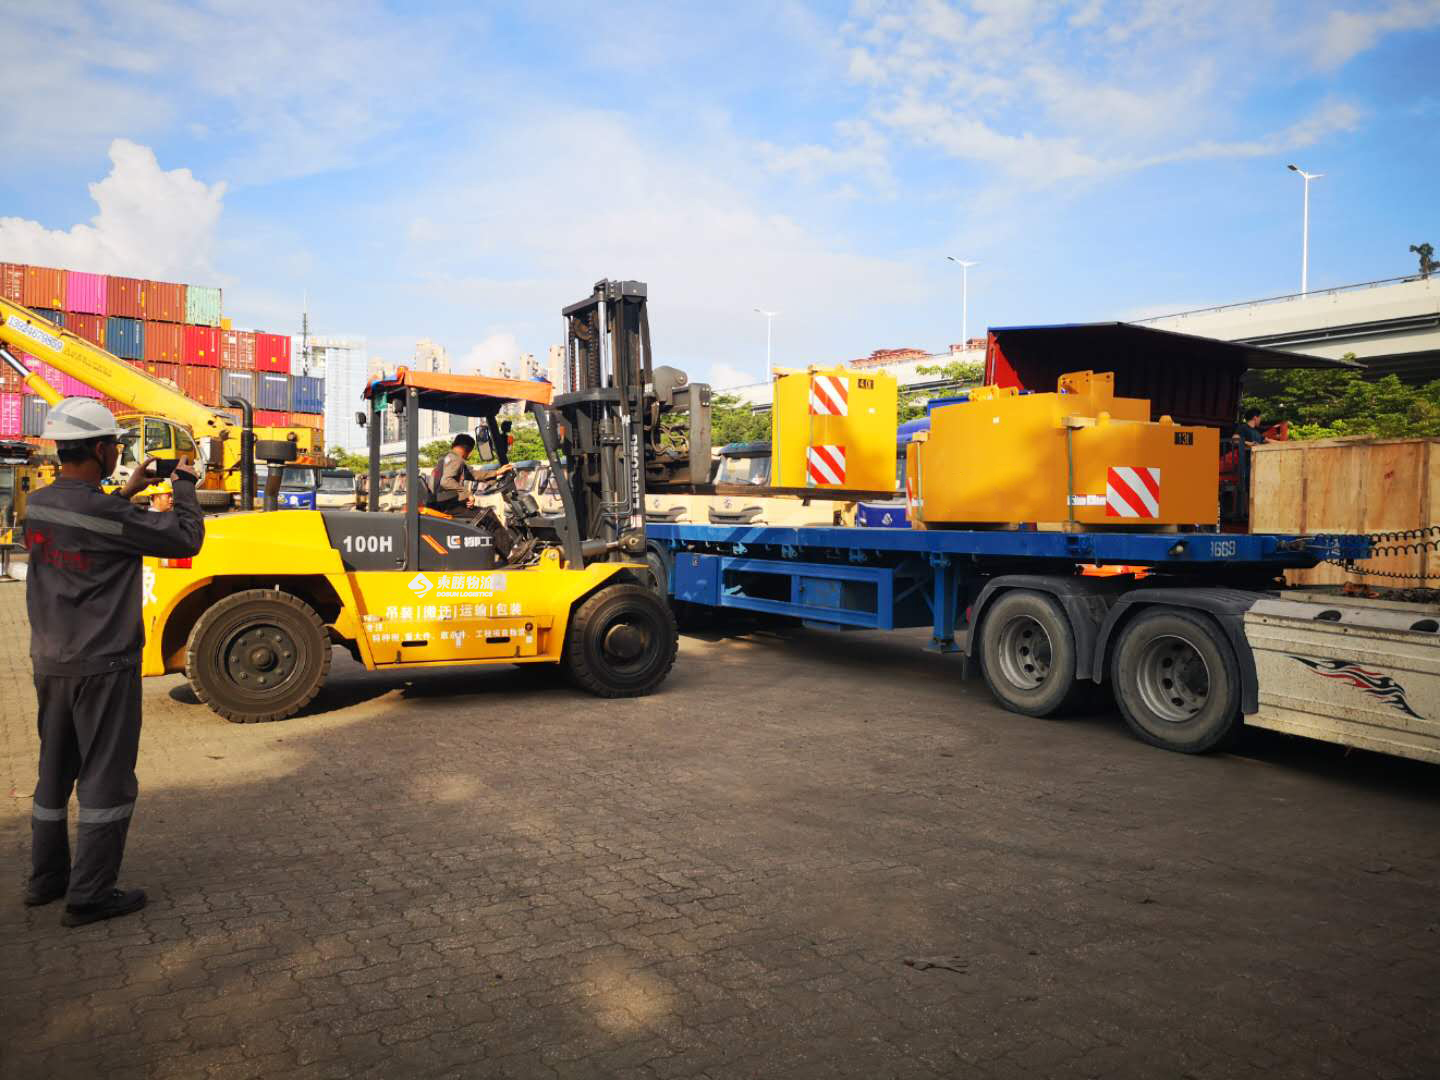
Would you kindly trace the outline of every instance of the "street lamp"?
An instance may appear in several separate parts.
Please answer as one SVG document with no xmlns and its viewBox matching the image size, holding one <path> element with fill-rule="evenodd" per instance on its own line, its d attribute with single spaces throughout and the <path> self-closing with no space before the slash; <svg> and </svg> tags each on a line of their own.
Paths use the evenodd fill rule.
<svg viewBox="0 0 1440 1080">
<path fill-rule="evenodd" d="M 968 348 L 968 269 L 973 266 L 978 265 L 978 261 L 969 261 L 957 259 L 953 256 L 947 256 L 948 260 L 960 266 L 962 270 L 962 349 Z"/>
<path fill-rule="evenodd" d="M 1309 184 L 1311 180 L 1319 178 L 1325 174 L 1312 174 L 1300 169 L 1294 164 L 1289 164 L 1286 168 L 1302 177 L 1304 185 L 1302 229 L 1302 272 L 1301 291 L 1302 295 L 1308 294 L 1308 227 L 1309 205 Z"/>
<path fill-rule="evenodd" d="M 766 317 L 767 323 L 766 379 L 767 383 L 772 381 L 771 351 L 772 341 L 772 331 L 773 319 L 780 313 L 766 310 L 756 307 L 754 311 Z"/>
</svg>

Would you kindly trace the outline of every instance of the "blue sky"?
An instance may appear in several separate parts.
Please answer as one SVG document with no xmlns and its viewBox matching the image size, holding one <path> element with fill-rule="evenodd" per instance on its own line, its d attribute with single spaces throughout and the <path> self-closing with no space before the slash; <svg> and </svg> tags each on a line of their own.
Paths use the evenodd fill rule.
<svg viewBox="0 0 1440 1080">
<path fill-rule="evenodd" d="M 534 350 L 560 340 L 559 310 L 603 275 L 648 281 L 657 358 L 724 385 L 764 371 L 764 321 L 753 308 L 775 309 L 776 364 L 831 363 L 894 346 L 940 349 L 960 337 L 960 274 L 944 255 L 979 260 L 970 277 L 970 326 L 1123 318 L 1296 291 L 1299 279 L 1301 184 L 1286 162 L 1326 175 L 1312 185 L 1311 288 L 1397 276 L 1413 269 L 1410 243 L 1439 242 L 1440 0 L 1327 3 L 1137 0 L 804 3 L 507 5 L 130 1 L 81 4 L 52 1 L 8 12 L 7 105 L 0 117 L 0 257 L 223 285 L 235 323 L 294 333 L 304 295 L 317 333 L 363 333 L 386 360 L 403 363 L 419 336 L 440 340 L 461 365 Z"/>
</svg>

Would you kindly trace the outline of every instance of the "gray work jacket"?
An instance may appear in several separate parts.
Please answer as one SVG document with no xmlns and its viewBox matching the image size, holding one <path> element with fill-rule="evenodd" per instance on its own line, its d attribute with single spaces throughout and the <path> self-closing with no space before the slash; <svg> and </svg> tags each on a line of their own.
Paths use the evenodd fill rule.
<svg viewBox="0 0 1440 1080">
<path fill-rule="evenodd" d="M 29 554 L 26 594 L 31 633 L 31 655 L 35 674 L 83 676 L 139 665 L 143 643 L 141 555 L 176 558 L 196 555 L 204 539 L 204 522 L 191 479 L 173 476 L 174 509 L 156 514 L 81 481 L 61 476 L 28 498 L 24 534 Z"/>
</svg>

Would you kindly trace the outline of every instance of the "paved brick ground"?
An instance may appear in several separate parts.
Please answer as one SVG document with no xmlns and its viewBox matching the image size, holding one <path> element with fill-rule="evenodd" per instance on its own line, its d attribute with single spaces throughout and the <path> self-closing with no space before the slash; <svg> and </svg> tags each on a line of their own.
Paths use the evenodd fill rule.
<svg viewBox="0 0 1440 1080">
<path fill-rule="evenodd" d="M 140 802 L 123 880 L 152 892 L 142 915 L 67 932 L 55 906 L 30 912 L 20 905 L 35 747 L 21 586 L 0 586 L 0 751 L 5 783 L 0 849 L 13 898 L 0 904 L 0 1075 L 134 1077 L 651 1077 L 1432 1077 L 1440 1073 L 1440 770 L 1256 733 L 1233 755 L 1190 760 L 1133 742 L 1113 716 L 1053 723 L 1007 716 L 947 661 L 900 637 L 757 634 L 729 641 L 688 638 L 664 693 L 637 703 L 601 703 L 556 685 L 547 671 L 417 675 L 412 681 L 366 674 L 339 656 L 333 684 L 310 714 L 276 726 L 229 726 L 195 703 L 177 678 L 147 682 Z"/>
</svg>

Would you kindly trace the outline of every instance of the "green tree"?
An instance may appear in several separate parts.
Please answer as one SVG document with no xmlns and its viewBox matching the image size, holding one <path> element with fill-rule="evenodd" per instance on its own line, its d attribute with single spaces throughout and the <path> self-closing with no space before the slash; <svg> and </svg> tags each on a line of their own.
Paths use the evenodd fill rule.
<svg viewBox="0 0 1440 1080">
<path fill-rule="evenodd" d="M 1266 425 L 1289 420 L 1292 438 L 1310 439 L 1357 435 L 1396 437 L 1440 435 L 1440 379 L 1418 387 L 1405 384 L 1392 374 L 1377 379 L 1364 371 L 1323 369 L 1251 372 L 1242 401 L 1242 412 L 1258 408 Z"/>
<path fill-rule="evenodd" d="M 947 385 L 946 389 L 938 393 L 933 389 L 901 391 L 898 404 L 898 421 L 902 423 L 923 416 L 930 398 L 947 394 L 956 390 L 979 385 L 983 378 L 983 363 L 953 360 L 943 364 L 917 367 L 920 374 L 942 377 Z"/>
<path fill-rule="evenodd" d="M 1416 245 L 1410 245 L 1409 251 L 1418 255 L 1420 276 L 1427 279 L 1433 271 L 1440 270 L 1440 264 L 1433 259 L 1434 249 L 1432 245 L 1427 242 Z"/>
<path fill-rule="evenodd" d="M 358 475 L 368 472 L 368 455 L 353 453 L 335 445 L 328 452 L 328 458 L 336 463 L 336 467 L 350 470 Z"/>
<path fill-rule="evenodd" d="M 712 396 L 711 407 L 712 445 L 718 447 L 733 443 L 768 441 L 771 437 L 771 416 L 769 412 L 758 413 L 734 395 L 717 394 Z"/>
</svg>

